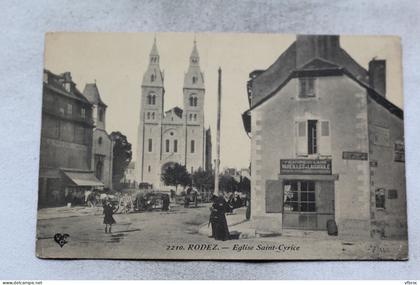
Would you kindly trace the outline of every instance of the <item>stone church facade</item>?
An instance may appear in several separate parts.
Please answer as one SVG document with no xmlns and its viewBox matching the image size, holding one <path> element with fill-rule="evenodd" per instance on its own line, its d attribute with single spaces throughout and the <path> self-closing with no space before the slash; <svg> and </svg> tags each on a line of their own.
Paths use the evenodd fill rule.
<svg viewBox="0 0 420 285">
<path fill-rule="evenodd" d="M 189 60 L 189 66 L 184 78 L 183 93 L 183 109 L 177 107 L 164 111 L 164 99 L 165 95 L 164 80 L 164 75 L 160 67 L 160 58 L 155 39 L 149 58 L 149 65 L 143 76 L 139 124 L 138 129 L 138 140 L 136 170 L 136 180 L 140 183 L 144 182 L 152 184 L 154 188 L 163 187 L 161 180 L 161 173 L 168 167 L 177 163 L 185 166 L 189 173 L 202 169 L 208 168 L 209 163 L 205 161 L 211 158 L 211 146 L 209 129 L 204 128 L 204 105 L 205 93 L 204 76 L 200 68 L 198 51 L 195 41 Z"/>
</svg>

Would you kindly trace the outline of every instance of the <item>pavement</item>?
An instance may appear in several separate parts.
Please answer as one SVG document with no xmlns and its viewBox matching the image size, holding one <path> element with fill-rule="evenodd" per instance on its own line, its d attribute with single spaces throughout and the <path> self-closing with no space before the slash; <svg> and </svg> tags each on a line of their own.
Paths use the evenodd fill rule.
<svg viewBox="0 0 420 285">
<path fill-rule="evenodd" d="M 64 206 L 62 207 L 43 208 L 38 210 L 38 220 L 45 220 L 58 218 L 62 218 L 79 217 L 83 216 L 102 215 L 103 209 L 102 207 L 96 207 L 74 206 L 70 207 Z"/>
</svg>

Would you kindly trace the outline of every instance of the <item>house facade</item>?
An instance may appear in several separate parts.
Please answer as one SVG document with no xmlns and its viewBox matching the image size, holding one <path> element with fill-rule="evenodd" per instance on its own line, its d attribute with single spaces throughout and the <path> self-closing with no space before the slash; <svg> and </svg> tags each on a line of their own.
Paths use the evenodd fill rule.
<svg viewBox="0 0 420 285">
<path fill-rule="evenodd" d="M 140 183 L 149 183 L 155 187 L 163 187 L 161 180 L 161 174 L 166 168 L 178 163 L 185 166 L 190 174 L 199 168 L 203 169 L 207 166 L 206 159 L 211 159 L 211 154 L 205 148 L 212 145 L 205 142 L 211 137 L 204 127 L 204 109 L 205 93 L 204 76 L 200 69 L 198 49 L 195 42 L 190 56 L 188 69 L 184 76 L 183 97 L 183 109 L 176 107 L 164 112 L 165 89 L 164 84 L 164 75 L 160 67 L 160 58 L 155 39 L 149 58 L 149 65 L 143 77 L 141 99 L 136 167 L 136 180 Z"/>
<path fill-rule="evenodd" d="M 257 231 L 281 233 L 287 229 L 327 231 L 327 221 L 334 219 L 340 236 L 405 238 L 407 234 L 406 225 L 406 206 L 403 111 L 386 99 L 386 63 L 382 60 L 372 60 L 368 71 L 358 64 L 340 45 L 339 36 L 297 36 L 296 40 L 267 70 L 251 72 L 248 84 L 248 96 L 250 107 L 243 115 L 244 126 L 251 138 L 251 180 L 252 220 Z"/>
<path fill-rule="evenodd" d="M 39 207 L 64 205 L 66 203 L 82 203 L 84 199 L 84 191 L 99 187 L 103 187 L 103 183 L 96 178 L 91 170 L 92 148 L 92 139 L 94 126 L 92 116 L 92 105 L 76 87 L 69 72 L 58 75 L 44 69 L 43 88 L 42 121 L 41 136 L 40 159 L 39 188 Z"/>
</svg>

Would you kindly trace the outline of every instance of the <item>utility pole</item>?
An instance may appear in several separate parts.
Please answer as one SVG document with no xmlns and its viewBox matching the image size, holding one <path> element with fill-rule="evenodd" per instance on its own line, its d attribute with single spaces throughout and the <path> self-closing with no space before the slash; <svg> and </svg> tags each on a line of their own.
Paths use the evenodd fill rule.
<svg viewBox="0 0 420 285">
<path fill-rule="evenodd" d="M 216 153 L 215 174 L 215 184 L 214 195 L 218 196 L 219 194 L 219 180 L 220 152 L 220 135 L 221 115 L 221 81 L 222 71 L 220 67 L 219 66 L 218 73 L 218 94 L 217 121 L 217 125 L 216 146 Z"/>
</svg>

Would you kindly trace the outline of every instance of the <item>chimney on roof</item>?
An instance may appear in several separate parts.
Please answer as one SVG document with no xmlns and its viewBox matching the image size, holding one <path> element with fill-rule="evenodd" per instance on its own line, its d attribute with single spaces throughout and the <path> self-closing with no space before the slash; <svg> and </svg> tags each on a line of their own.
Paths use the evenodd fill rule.
<svg viewBox="0 0 420 285">
<path fill-rule="evenodd" d="M 381 95 L 385 97 L 386 95 L 386 61 L 384 60 L 378 60 L 374 57 L 369 63 L 369 85 L 374 89 Z"/>
<path fill-rule="evenodd" d="M 299 67 L 307 63 L 311 60 L 317 57 L 322 58 L 328 60 L 332 60 L 334 59 L 338 49 L 340 48 L 339 35 L 297 35 L 296 44 L 296 66 Z"/>
</svg>

